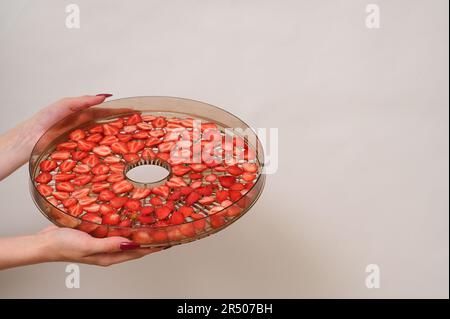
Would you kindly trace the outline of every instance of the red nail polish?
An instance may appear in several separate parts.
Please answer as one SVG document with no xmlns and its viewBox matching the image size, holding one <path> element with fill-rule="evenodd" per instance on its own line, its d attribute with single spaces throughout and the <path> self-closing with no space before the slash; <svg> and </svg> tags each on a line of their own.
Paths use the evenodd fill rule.
<svg viewBox="0 0 450 319">
<path fill-rule="evenodd" d="M 106 93 L 102 93 L 100 94 L 95 95 L 98 96 L 102 96 L 106 98 L 110 97 L 113 95 L 111 94 Z"/>
<path fill-rule="evenodd" d="M 120 249 L 123 250 L 131 250 L 136 249 L 140 247 L 140 245 L 133 242 L 124 242 L 120 244 Z"/>
</svg>

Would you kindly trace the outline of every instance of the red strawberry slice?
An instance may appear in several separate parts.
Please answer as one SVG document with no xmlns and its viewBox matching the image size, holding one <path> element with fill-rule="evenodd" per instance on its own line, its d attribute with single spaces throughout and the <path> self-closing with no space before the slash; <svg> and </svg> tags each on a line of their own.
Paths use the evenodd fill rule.
<svg viewBox="0 0 450 319">
<path fill-rule="evenodd" d="M 186 205 L 189 206 L 190 206 L 197 202 L 201 197 L 201 195 L 194 191 L 195 192 L 191 192 L 186 198 Z"/>
<path fill-rule="evenodd" d="M 198 187 L 196 190 L 197 193 L 203 196 L 210 196 L 212 194 L 213 190 L 212 186 L 210 185 L 206 185 L 208 186 Z"/>
<path fill-rule="evenodd" d="M 235 182 L 236 178 L 233 176 L 220 176 L 219 179 L 219 181 L 222 186 L 222 187 L 227 188 L 231 187 Z"/>
<path fill-rule="evenodd" d="M 78 230 L 79 229 L 85 232 L 90 233 L 96 230 L 102 222 L 102 218 L 98 215 L 95 213 L 87 213 L 81 217 L 83 220 L 87 222 L 88 223 L 83 223 L 78 226 Z"/>
<path fill-rule="evenodd" d="M 87 206 L 85 206 L 83 207 L 84 211 L 91 213 L 95 213 L 99 212 L 100 208 L 100 205 L 95 203 Z"/>
<path fill-rule="evenodd" d="M 150 203 L 154 206 L 161 206 L 163 203 L 164 202 L 160 199 L 162 198 L 157 197 L 153 197 L 150 199 Z"/>
<path fill-rule="evenodd" d="M 90 188 L 83 188 L 75 190 L 72 194 L 73 197 L 78 199 L 81 198 L 86 197 L 90 192 Z"/>
<path fill-rule="evenodd" d="M 210 196 L 206 196 L 202 198 L 199 201 L 200 204 L 205 205 L 209 205 L 213 203 L 215 199 L 213 198 L 215 197 Z"/>
<path fill-rule="evenodd" d="M 141 157 L 145 160 L 150 160 L 155 158 L 156 156 L 156 155 L 152 150 L 148 149 L 144 149 L 142 152 Z"/>
<path fill-rule="evenodd" d="M 124 207 L 131 211 L 137 211 L 141 208 L 141 204 L 139 200 L 135 199 L 130 199 L 125 203 Z"/>
<path fill-rule="evenodd" d="M 167 218 L 171 212 L 171 209 L 166 206 L 164 206 L 156 208 L 155 214 L 158 219 L 161 220 Z"/>
<path fill-rule="evenodd" d="M 218 228 L 222 227 L 225 223 L 224 217 L 221 215 L 212 215 L 210 218 L 210 223 L 212 228 Z"/>
<path fill-rule="evenodd" d="M 191 180 L 196 180 L 204 178 L 202 177 L 204 176 L 200 173 L 191 173 L 189 176 Z"/>
<path fill-rule="evenodd" d="M 135 125 L 128 125 L 124 127 L 123 130 L 126 133 L 133 133 L 137 130 L 137 126 Z"/>
<path fill-rule="evenodd" d="M 160 128 L 162 128 L 166 126 L 167 124 L 166 120 L 162 117 L 158 117 L 152 121 L 152 123 L 153 127 Z"/>
<path fill-rule="evenodd" d="M 173 142 L 164 142 L 158 145 L 158 149 L 159 151 L 164 153 L 165 152 L 170 152 L 175 145 L 175 143 Z"/>
<path fill-rule="evenodd" d="M 108 173 L 110 169 L 109 166 L 108 166 L 104 164 L 99 164 L 92 168 L 92 173 L 95 175 L 101 175 L 106 174 Z"/>
<path fill-rule="evenodd" d="M 64 142 L 57 145 L 57 150 L 73 150 L 77 148 L 77 143 L 75 142 L 70 141 L 68 142 Z"/>
<path fill-rule="evenodd" d="M 103 190 L 102 189 L 98 196 L 98 199 L 101 201 L 108 201 L 112 200 L 115 196 L 115 193 L 110 190 L 106 189 Z"/>
<path fill-rule="evenodd" d="M 119 133 L 117 136 L 118 140 L 121 142 L 125 143 L 131 140 L 132 138 L 133 137 L 129 134 L 127 134 Z"/>
<path fill-rule="evenodd" d="M 168 196 L 168 200 L 175 201 L 176 201 L 180 199 L 182 195 L 181 191 L 177 190 L 173 192 Z"/>
<path fill-rule="evenodd" d="M 79 204 L 75 204 L 75 205 L 68 207 L 67 212 L 68 210 L 69 214 L 75 217 L 78 217 L 83 211 L 83 207 Z"/>
<path fill-rule="evenodd" d="M 107 164 L 117 163 L 121 161 L 120 157 L 119 157 L 112 155 L 110 156 L 108 156 L 103 159 L 103 162 Z"/>
<path fill-rule="evenodd" d="M 50 196 L 52 193 L 53 192 L 53 188 L 52 187 L 45 184 L 41 184 L 37 186 L 37 189 L 40 194 L 46 197 Z"/>
<path fill-rule="evenodd" d="M 152 115 L 141 115 L 142 120 L 146 122 L 150 122 L 154 120 L 156 117 Z"/>
<path fill-rule="evenodd" d="M 142 216 L 142 215 L 137 217 L 138 221 L 142 223 L 143 224 L 151 224 L 155 222 L 155 220 L 153 216 Z"/>
<path fill-rule="evenodd" d="M 245 171 L 242 175 L 242 179 L 245 181 L 249 182 L 253 181 L 256 177 L 256 175 L 252 173 L 246 172 Z"/>
<path fill-rule="evenodd" d="M 240 191 L 230 190 L 229 193 L 230 198 L 232 201 L 236 201 L 240 199 L 242 196 L 242 195 Z"/>
<path fill-rule="evenodd" d="M 111 136 L 106 136 L 101 140 L 99 144 L 102 145 L 112 145 L 114 143 L 118 142 L 119 140 L 116 136 L 110 135 Z"/>
<path fill-rule="evenodd" d="M 125 193 L 130 191 L 135 187 L 131 183 L 125 180 L 122 181 L 118 182 L 117 182 L 112 185 L 112 191 L 117 194 L 120 194 Z"/>
<path fill-rule="evenodd" d="M 141 215 L 149 215 L 153 213 L 154 212 L 154 208 L 151 206 L 144 206 L 146 207 L 142 207 L 140 210 Z"/>
<path fill-rule="evenodd" d="M 110 125 L 114 127 L 120 129 L 124 127 L 124 120 L 123 118 L 119 118 L 114 121 L 109 123 L 109 125 Z"/>
<path fill-rule="evenodd" d="M 193 171 L 196 172 L 201 172 L 207 169 L 207 166 L 204 164 L 200 164 L 201 163 L 197 164 L 192 164 L 190 165 Z"/>
<path fill-rule="evenodd" d="M 85 164 L 78 164 L 73 168 L 73 172 L 79 174 L 84 174 L 88 173 L 91 169 L 91 167 L 89 165 Z"/>
<path fill-rule="evenodd" d="M 102 125 L 99 125 L 95 126 L 93 128 L 89 129 L 89 133 L 94 134 L 99 133 L 103 133 L 103 129 Z"/>
<path fill-rule="evenodd" d="M 226 171 L 232 175 L 237 176 L 242 174 L 243 172 L 243 170 L 236 165 L 233 166 L 229 166 Z"/>
<path fill-rule="evenodd" d="M 99 209 L 99 213 L 102 215 L 105 215 L 116 211 L 115 210 L 111 205 L 104 204 L 101 204 Z"/>
<path fill-rule="evenodd" d="M 153 130 L 149 132 L 149 135 L 156 138 L 160 138 L 166 135 L 165 131 L 161 129 L 156 129 L 158 130 Z"/>
<path fill-rule="evenodd" d="M 109 176 L 108 174 L 105 174 L 101 175 L 95 175 L 92 179 L 93 184 L 95 182 L 102 182 L 107 180 Z"/>
<path fill-rule="evenodd" d="M 102 134 L 96 133 L 94 134 L 93 134 L 85 138 L 87 139 L 84 139 L 88 142 L 94 143 L 98 143 L 103 139 L 104 139 Z"/>
<path fill-rule="evenodd" d="M 75 178 L 72 182 L 74 185 L 78 186 L 82 186 L 87 184 L 91 181 L 92 177 L 91 175 L 79 175 L 79 176 Z"/>
<path fill-rule="evenodd" d="M 76 176 L 76 174 L 60 173 L 59 174 L 55 174 L 53 178 L 54 178 L 54 180 L 59 182 L 60 181 L 68 181 L 75 178 Z"/>
<path fill-rule="evenodd" d="M 108 123 L 110 124 L 104 124 L 103 127 L 103 131 L 104 135 L 108 136 L 113 135 L 117 135 L 119 132 L 119 128 L 116 127 L 111 124 L 113 123 Z"/>
<path fill-rule="evenodd" d="M 67 199 L 62 201 L 63 206 L 67 208 L 74 205 L 78 203 L 78 200 L 76 198 L 70 197 Z"/>
<path fill-rule="evenodd" d="M 192 207 L 186 206 L 181 206 L 178 210 L 179 212 L 183 214 L 184 217 L 188 217 L 195 213 Z"/>
<path fill-rule="evenodd" d="M 181 120 L 180 124 L 185 127 L 188 128 L 192 128 L 193 126 L 193 121 L 195 120 L 191 119 L 187 118 L 189 119 L 185 119 Z"/>
<path fill-rule="evenodd" d="M 218 130 L 217 125 L 214 123 L 201 123 L 201 127 L 200 128 L 202 132 L 206 131 L 207 130 Z"/>
<path fill-rule="evenodd" d="M 109 176 L 107 179 L 108 182 L 113 183 L 118 182 L 124 180 L 124 176 L 122 172 L 120 173 L 114 173 L 110 175 Z"/>
<path fill-rule="evenodd" d="M 196 221 L 193 222 L 194 228 L 198 230 L 202 230 L 205 228 L 206 224 L 204 217 L 205 217 L 204 215 L 197 213 L 195 213 L 190 216 Z"/>
<path fill-rule="evenodd" d="M 210 175 L 205 176 L 205 181 L 212 183 L 216 181 L 217 179 L 217 175 L 213 174 L 208 174 Z"/>
<path fill-rule="evenodd" d="M 144 122 L 140 122 L 142 123 L 137 123 L 137 127 L 142 130 L 151 130 L 153 128 L 152 125 L 149 124 Z"/>
<path fill-rule="evenodd" d="M 69 193 L 65 192 L 62 192 L 57 191 L 53 192 L 53 195 L 56 199 L 61 200 L 61 201 L 69 198 Z"/>
<path fill-rule="evenodd" d="M 138 123 L 142 122 L 142 118 L 141 118 L 140 114 L 138 114 L 136 113 L 129 117 L 129 118 L 126 122 L 127 125 L 134 125 Z"/>
<path fill-rule="evenodd" d="M 83 206 L 87 206 L 92 204 L 96 202 L 97 200 L 97 196 L 93 197 L 85 196 L 87 197 L 83 197 L 78 200 L 80 205 Z"/>
<path fill-rule="evenodd" d="M 242 167 L 244 170 L 245 171 L 249 173 L 256 173 L 258 169 L 258 166 L 254 163 L 244 163 L 243 162 Z"/>
<path fill-rule="evenodd" d="M 92 188 L 91 189 L 93 193 L 99 193 L 103 190 L 108 189 L 110 187 L 110 183 L 106 182 L 97 182 L 92 184 Z"/>
<path fill-rule="evenodd" d="M 126 197 L 116 197 L 112 199 L 111 198 L 110 203 L 113 208 L 117 208 L 117 209 L 122 207 L 128 200 L 128 198 Z"/>
<path fill-rule="evenodd" d="M 169 161 L 170 157 L 170 154 L 168 153 L 157 153 L 156 157 L 162 160 L 163 161 L 167 161 L 165 162 Z"/>
<path fill-rule="evenodd" d="M 180 165 L 174 165 L 176 166 L 172 166 L 172 173 L 177 176 L 182 176 L 189 172 L 192 169 L 188 166 Z"/>
<path fill-rule="evenodd" d="M 228 189 L 235 191 L 240 191 L 244 189 L 245 189 L 245 185 L 241 183 L 235 183 Z"/>
<path fill-rule="evenodd" d="M 106 145 L 100 145 L 102 146 L 98 146 L 94 148 L 93 147 L 93 152 L 98 155 L 104 157 L 110 155 L 112 151 L 110 147 Z"/>
<path fill-rule="evenodd" d="M 76 162 L 72 160 L 64 160 L 59 166 L 59 170 L 62 172 L 68 172 L 72 171 L 72 169 L 76 166 Z"/>
<path fill-rule="evenodd" d="M 35 181 L 42 184 L 46 184 L 50 182 L 52 179 L 52 175 L 50 173 L 44 172 L 36 176 Z"/>
<path fill-rule="evenodd" d="M 120 215 L 116 213 L 111 213 L 104 216 L 102 222 L 107 225 L 117 225 L 120 221 Z"/>
<path fill-rule="evenodd" d="M 56 151 L 50 155 L 50 158 L 54 160 L 65 160 L 70 158 L 71 157 L 71 153 L 67 151 Z"/>
<path fill-rule="evenodd" d="M 180 227 L 179 229 L 182 235 L 189 238 L 190 237 L 194 237 L 195 235 L 195 229 L 193 224 L 189 223 L 187 224 L 180 225 Z"/>
<path fill-rule="evenodd" d="M 169 195 L 169 187 L 165 186 L 166 185 L 163 185 L 153 188 L 152 192 L 156 195 L 165 198 Z"/>
<path fill-rule="evenodd" d="M 114 164 L 110 164 L 109 168 L 112 173 L 119 173 L 123 174 L 123 172 L 125 168 L 125 164 L 121 163 L 112 163 Z"/>
<path fill-rule="evenodd" d="M 67 192 L 73 192 L 75 189 L 74 185 L 72 183 L 66 182 L 59 182 L 61 183 L 56 183 L 56 188 L 58 191 Z M 72 205 L 67 205 L 70 206 Z"/>
<path fill-rule="evenodd" d="M 145 188 L 135 188 L 131 194 L 131 198 L 134 199 L 141 199 L 145 198 L 151 194 L 151 189 Z"/>
<path fill-rule="evenodd" d="M 136 153 L 145 148 L 145 144 L 143 141 L 139 140 L 134 140 L 127 143 L 127 145 L 128 149 L 130 153 Z"/>
<path fill-rule="evenodd" d="M 97 144 L 90 142 L 85 141 L 87 140 L 79 140 L 78 143 L 78 149 L 81 151 L 87 151 L 85 152 L 92 150 L 96 145 Z"/>
<path fill-rule="evenodd" d="M 85 136 L 84 130 L 78 129 L 76 130 L 75 130 L 69 134 L 69 138 L 74 141 L 78 141 L 84 138 Z"/>
<path fill-rule="evenodd" d="M 157 145 L 163 142 L 162 141 L 160 138 L 154 137 L 149 137 L 146 142 L 145 145 L 148 147 L 152 147 Z"/>
<path fill-rule="evenodd" d="M 196 189 L 202 186 L 203 182 L 202 184 L 202 181 L 194 181 L 196 182 L 192 182 L 190 185 L 191 188 Z"/>
<path fill-rule="evenodd" d="M 176 225 L 184 223 L 184 218 L 183 214 L 178 211 L 174 211 L 172 214 L 172 215 L 169 220 L 170 225 L 171 224 Z"/>
<path fill-rule="evenodd" d="M 73 152 L 72 153 L 72 159 L 75 161 L 80 161 L 89 155 L 88 154 L 88 153 L 84 151 L 75 151 Z"/>
<path fill-rule="evenodd" d="M 90 154 L 81 161 L 84 164 L 86 164 L 90 166 L 90 167 L 94 167 L 100 163 L 100 161 L 97 155 L 95 154 Z"/>
<path fill-rule="evenodd" d="M 142 131 L 138 132 L 132 135 L 133 138 L 135 139 L 142 140 L 146 140 L 149 136 L 147 132 L 145 131 Z"/>
<path fill-rule="evenodd" d="M 111 146 L 112 151 L 119 154 L 127 154 L 129 151 L 127 145 L 123 142 L 116 142 L 118 143 L 113 143 Z"/>
<path fill-rule="evenodd" d="M 123 155 L 124 160 L 128 163 L 129 163 L 133 164 L 138 162 L 140 159 L 139 155 L 132 153 L 127 154 Z"/>
<path fill-rule="evenodd" d="M 193 190 L 191 187 L 187 186 L 186 187 L 182 187 L 180 188 L 180 192 L 181 192 L 183 196 L 189 195 Z"/>
<path fill-rule="evenodd" d="M 53 170 L 57 167 L 57 162 L 53 160 L 43 160 L 39 165 L 42 172 L 49 172 Z"/>
<path fill-rule="evenodd" d="M 229 198 L 229 194 L 228 191 L 224 190 L 219 190 L 217 191 L 216 192 L 216 198 L 219 203 L 221 203 Z"/>
<path fill-rule="evenodd" d="M 166 182 L 166 185 L 173 188 L 179 188 L 177 187 L 187 186 L 186 182 L 180 177 L 173 177 L 169 179 L 170 180 Z"/>
</svg>

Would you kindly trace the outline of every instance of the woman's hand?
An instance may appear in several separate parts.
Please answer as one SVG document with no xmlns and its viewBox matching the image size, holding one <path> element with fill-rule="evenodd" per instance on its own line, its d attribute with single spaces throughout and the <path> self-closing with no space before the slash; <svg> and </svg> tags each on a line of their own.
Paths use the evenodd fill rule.
<svg viewBox="0 0 450 319">
<path fill-rule="evenodd" d="M 35 144 L 45 131 L 58 121 L 71 114 L 101 103 L 112 94 L 100 94 L 93 96 L 88 95 L 77 97 L 64 98 L 42 109 L 32 117 L 26 121 L 18 125 L 4 134 L 0 135 L 0 154 L 3 154 L 0 158 L 0 181 L 8 176 L 27 161 Z"/>
<path fill-rule="evenodd" d="M 82 263 L 103 266 L 107 266 L 139 258 L 154 252 L 160 251 L 162 248 L 138 248 L 138 246 L 125 238 L 119 237 L 112 237 L 100 239 L 92 237 L 86 233 L 76 230 L 68 228 L 59 228 L 55 226 L 50 226 L 36 235 L 0 239 L 0 269 L 3 269 L 25 265 L 47 262 L 61 261 Z"/>
</svg>

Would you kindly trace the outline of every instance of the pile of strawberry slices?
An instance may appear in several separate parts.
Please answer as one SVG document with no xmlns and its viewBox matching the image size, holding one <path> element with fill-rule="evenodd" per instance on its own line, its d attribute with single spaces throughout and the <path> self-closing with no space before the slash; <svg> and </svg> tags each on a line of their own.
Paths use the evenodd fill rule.
<svg viewBox="0 0 450 319">
<path fill-rule="evenodd" d="M 70 215 L 95 224 L 135 228 L 144 227 L 161 227 L 199 221 L 231 206 L 242 198 L 253 186 L 260 172 L 254 151 L 245 143 L 239 143 L 237 136 L 229 142 L 214 123 L 202 122 L 198 132 L 194 127 L 194 120 L 134 113 L 101 123 L 94 124 L 90 127 L 77 129 L 71 132 L 64 141 L 58 144 L 43 157 L 34 178 L 36 189 L 54 206 Z M 170 175 L 164 183 L 155 187 L 145 187 L 133 182 L 126 177 L 127 168 L 150 162 L 164 163 L 170 169 Z M 193 155 L 196 144 L 202 153 L 194 160 Z M 211 227 L 220 227 L 224 221 L 211 221 Z M 225 150 L 231 150 L 231 156 L 225 158 Z M 208 134 L 208 139 L 204 139 L 205 134 L 215 130 L 212 134 Z M 90 231 L 98 231 L 102 228 L 90 228 Z M 214 144 L 211 140 L 211 135 L 216 137 Z M 118 235 L 110 230 L 108 235 Z M 197 223 L 198 228 L 202 228 L 202 223 Z"/>
</svg>

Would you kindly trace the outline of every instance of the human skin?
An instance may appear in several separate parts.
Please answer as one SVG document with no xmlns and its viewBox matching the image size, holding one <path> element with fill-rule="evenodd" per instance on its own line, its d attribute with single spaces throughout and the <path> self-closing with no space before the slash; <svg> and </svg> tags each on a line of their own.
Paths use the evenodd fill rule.
<svg viewBox="0 0 450 319">
<path fill-rule="evenodd" d="M 50 226 L 36 234 L 5 238 L 0 238 L 0 270 L 20 266 L 46 262 L 61 261 L 75 262 L 106 266 L 142 257 L 148 254 L 161 250 L 160 248 L 139 248 L 127 238 L 119 237 L 113 237 L 98 239 L 78 230 Z M 53 124 L 71 114 L 101 103 L 111 94 L 99 94 L 94 96 L 88 95 L 77 97 L 64 98 L 44 108 L 29 119 L 17 125 L 0 136 L 0 182 L 28 161 L 32 148 L 43 133 Z"/>
</svg>

